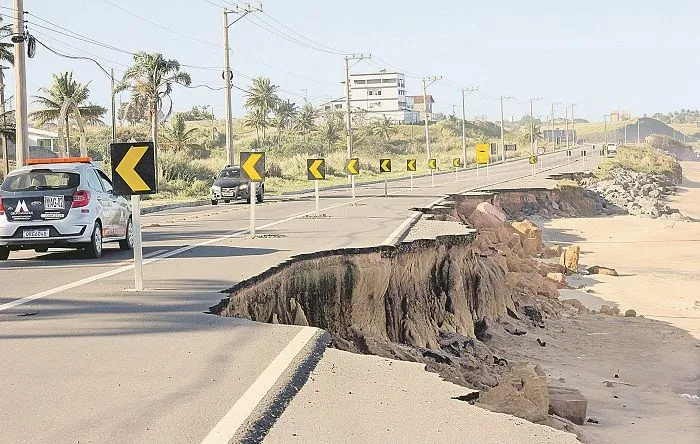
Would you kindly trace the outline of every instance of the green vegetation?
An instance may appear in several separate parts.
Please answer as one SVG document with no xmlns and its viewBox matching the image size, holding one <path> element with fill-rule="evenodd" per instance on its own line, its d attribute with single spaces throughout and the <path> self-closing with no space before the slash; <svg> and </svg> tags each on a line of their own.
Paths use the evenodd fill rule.
<svg viewBox="0 0 700 444">
<path fill-rule="evenodd" d="M 107 110 L 103 107 L 98 105 L 87 103 L 89 96 L 89 82 L 85 84 L 80 83 L 73 79 L 73 73 L 68 71 L 57 74 L 53 74 L 53 84 L 48 88 L 40 88 L 41 95 L 34 96 L 34 103 L 38 104 L 43 108 L 37 111 L 33 112 L 28 116 L 33 119 L 37 126 L 41 127 L 50 121 L 54 122 L 59 118 L 61 110 L 67 101 L 73 100 L 77 106 L 79 112 L 85 123 L 92 124 L 100 123 L 100 119 L 106 114 Z"/>
<path fill-rule="evenodd" d="M 616 157 L 605 162 L 596 170 L 595 174 L 599 177 L 604 179 L 608 177 L 611 170 L 617 167 L 621 167 L 627 169 L 640 173 L 653 174 L 660 174 L 670 177 L 674 176 L 677 168 L 677 163 L 675 159 L 653 148 L 646 146 L 637 147 L 633 146 L 620 146 Z"/>
<path fill-rule="evenodd" d="M 660 113 L 655 113 L 652 118 L 656 119 L 668 124 L 687 124 L 696 123 L 700 122 L 700 110 L 683 109 L 679 111 L 669 112 L 668 114 Z"/>
<path fill-rule="evenodd" d="M 6 24 L 0 27 L 0 40 L 3 40 L 0 43 L 0 63 L 4 62 L 9 64 L 14 65 L 14 44 L 5 41 L 6 38 L 12 35 L 12 24 Z"/>
</svg>

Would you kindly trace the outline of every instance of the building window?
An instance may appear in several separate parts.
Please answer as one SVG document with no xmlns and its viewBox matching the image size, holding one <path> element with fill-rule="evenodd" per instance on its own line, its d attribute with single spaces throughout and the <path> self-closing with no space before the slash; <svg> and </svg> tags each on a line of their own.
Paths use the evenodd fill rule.
<svg viewBox="0 0 700 444">
<path fill-rule="evenodd" d="M 399 88 L 398 93 L 400 96 L 402 95 L 405 95 L 406 93 L 406 91 L 401 89 L 400 90 Z"/>
<path fill-rule="evenodd" d="M 367 82 L 367 84 L 378 84 L 382 82 L 382 80 L 380 79 L 368 79 Z"/>
<path fill-rule="evenodd" d="M 375 93 L 375 95 L 382 95 L 382 91 L 380 90 L 376 90 Z"/>
<path fill-rule="evenodd" d="M 326 111 L 331 110 L 331 106 L 330 105 L 326 105 L 325 108 Z"/>
<path fill-rule="evenodd" d="M 382 83 L 384 83 L 391 84 L 395 82 L 395 79 L 382 79 Z"/>
<path fill-rule="evenodd" d="M 355 84 L 365 84 L 366 82 L 366 80 L 355 80 L 355 82 L 354 80 Z"/>
<path fill-rule="evenodd" d="M 368 90 L 368 95 L 371 95 L 369 96 L 373 95 L 373 90 Z"/>
<path fill-rule="evenodd" d="M 342 109 L 343 105 L 341 104 L 335 104 L 335 109 Z"/>
</svg>

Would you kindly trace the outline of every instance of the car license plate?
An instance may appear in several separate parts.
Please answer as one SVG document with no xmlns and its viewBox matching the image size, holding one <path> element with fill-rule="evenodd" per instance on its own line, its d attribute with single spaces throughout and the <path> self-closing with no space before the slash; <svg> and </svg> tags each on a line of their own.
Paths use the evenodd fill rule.
<svg viewBox="0 0 700 444">
<path fill-rule="evenodd" d="M 48 228 L 46 229 L 25 229 L 23 232 L 23 237 L 26 238 L 48 238 L 49 236 L 49 230 Z"/>
<path fill-rule="evenodd" d="M 63 210 L 65 207 L 64 196 L 44 196 L 44 206 L 45 210 L 58 210 L 56 209 Z"/>
<path fill-rule="evenodd" d="M 234 191 L 231 189 L 222 189 L 222 196 L 230 197 L 234 196 Z"/>
</svg>

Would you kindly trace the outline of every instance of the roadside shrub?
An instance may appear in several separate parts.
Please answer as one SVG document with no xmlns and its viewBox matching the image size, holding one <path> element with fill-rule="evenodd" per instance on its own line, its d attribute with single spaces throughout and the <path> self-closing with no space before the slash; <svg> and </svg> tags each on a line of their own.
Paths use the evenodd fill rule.
<svg viewBox="0 0 700 444">
<path fill-rule="evenodd" d="M 282 176 L 282 169 L 280 165 L 274 162 L 270 162 L 268 166 L 268 168 L 266 174 L 267 177 L 274 177 L 281 178 Z"/>
</svg>

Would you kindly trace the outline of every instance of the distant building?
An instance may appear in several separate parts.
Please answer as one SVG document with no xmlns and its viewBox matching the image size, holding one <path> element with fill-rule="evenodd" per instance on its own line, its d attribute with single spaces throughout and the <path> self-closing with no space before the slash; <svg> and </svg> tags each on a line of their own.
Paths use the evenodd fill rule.
<svg viewBox="0 0 700 444">
<path fill-rule="evenodd" d="M 630 113 L 626 111 L 614 111 L 610 113 L 610 122 L 615 122 L 626 121 L 630 120 Z"/>
<path fill-rule="evenodd" d="M 367 119 L 376 119 L 385 116 L 396 122 L 405 123 L 415 123 L 420 119 L 406 93 L 405 76 L 401 73 L 380 71 L 380 73 L 350 74 L 350 105 L 353 113 L 364 113 Z M 343 97 L 321 105 L 320 111 L 327 111 L 346 112 L 346 98 Z"/>
<path fill-rule="evenodd" d="M 567 131 L 563 129 L 556 129 L 553 131 L 550 129 L 542 129 L 541 131 L 543 139 L 549 142 L 554 142 L 560 144 L 566 144 Z M 576 139 L 576 134 L 575 130 L 568 130 L 569 143 L 573 144 Z"/>
<path fill-rule="evenodd" d="M 29 151 L 30 158 L 36 158 L 57 157 L 58 149 L 58 135 L 56 132 L 30 127 L 28 129 Z M 15 158 L 15 144 L 8 139 L 8 156 L 11 160 Z"/>
<path fill-rule="evenodd" d="M 418 112 L 420 116 L 420 120 L 422 120 L 426 109 L 425 101 L 423 95 L 418 95 L 416 96 L 410 96 L 414 103 L 414 109 Z M 433 103 L 435 102 L 432 95 L 427 95 L 427 109 L 428 121 L 435 120 L 433 112 Z"/>
</svg>

